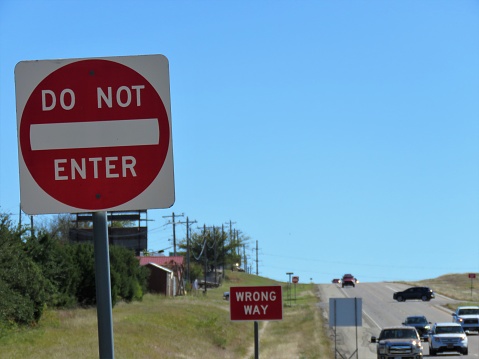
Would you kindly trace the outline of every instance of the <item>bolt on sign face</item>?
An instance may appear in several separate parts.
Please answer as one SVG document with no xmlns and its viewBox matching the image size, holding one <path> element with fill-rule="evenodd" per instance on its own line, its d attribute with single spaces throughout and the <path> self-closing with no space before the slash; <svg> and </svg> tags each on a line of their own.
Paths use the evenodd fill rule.
<svg viewBox="0 0 479 359">
<path fill-rule="evenodd" d="M 26 61 L 18 63 L 15 69 L 21 196 L 22 209 L 28 214 L 169 208 L 174 202 L 173 157 L 172 152 L 168 62 L 163 55 L 85 59 Z"/>
</svg>

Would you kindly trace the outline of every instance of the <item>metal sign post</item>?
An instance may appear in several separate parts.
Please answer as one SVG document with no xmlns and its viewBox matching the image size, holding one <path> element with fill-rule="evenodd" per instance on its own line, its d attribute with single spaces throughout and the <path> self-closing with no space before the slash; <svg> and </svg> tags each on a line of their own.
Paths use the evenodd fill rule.
<svg viewBox="0 0 479 359">
<path fill-rule="evenodd" d="M 254 321 L 254 345 L 255 343 L 254 351 L 255 359 L 259 359 L 259 326 L 258 321 Z"/>
<path fill-rule="evenodd" d="M 114 359 L 114 343 L 113 334 L 112 311 L 110 272 L 108 237 L 107 212 L 94 212 L 93 217 L 94 253 L 95 263 L 95 275 L 98 327 L 98 334 L 100 359 Z"/>
</svg>

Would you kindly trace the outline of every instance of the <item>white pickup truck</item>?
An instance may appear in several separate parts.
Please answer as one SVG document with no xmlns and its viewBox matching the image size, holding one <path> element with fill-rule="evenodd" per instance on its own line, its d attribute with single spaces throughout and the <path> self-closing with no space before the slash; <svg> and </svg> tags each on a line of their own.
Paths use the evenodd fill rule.
<svg viewBox="0 0 479 359">
<path fill-rule="evenodd" d="M 465 332 L 479 332 L 479 306 L 459 306 L 456 310 L 452 315 L 453 322 L 461 324 Z"/>
<path fill-rule="evenodd" d="M 383 328 L 380 333 L 379 337 L 371 336 L 371 343 L 377 343 L 377 359 L 423 359 L 423 348 L 421 340 L 417 331 L 414 327 L 406 326 L 397 326 L 393 327 Z"/>
</svg>

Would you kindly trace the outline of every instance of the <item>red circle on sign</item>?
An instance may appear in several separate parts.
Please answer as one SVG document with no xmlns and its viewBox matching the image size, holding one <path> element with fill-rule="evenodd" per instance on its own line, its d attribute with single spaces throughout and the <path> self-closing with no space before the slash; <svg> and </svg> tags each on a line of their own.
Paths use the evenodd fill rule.
<svg viewBox="0 0 479 359">
<path fill-rule="evenodd" d="M 22 114 L 19 132 L 20 146 L 25 163 L 34 180 L 47 193 L 58 201 L 73 207 L 90 210 L 102 210 L 121 205 L 133 199 L 146 190 L 159 173 L 167 156 L 170 140 L 170 127 L 167 113 L 164 104 L 155 88 L 141 74 L 126 66 L 112 61 L 95 59 L 78 61 L 61 67 L 42 80 L 29 97 Z M 87 143 L 89 123 L 115 121 L 110 124 L 121 123 L 125 120 L 144 121 L 147 119 L 157 127 L 159 134 L 158 143 L 116 145 L 105 147 L 101 145 L 60 148 L 44 143 L 38 148 L 32 146 L 33 126 L 48 124 L 62 126 L 73 123 L 82 125 L 86 130 L 76 134 Z M 99 87 L 104 97 L 99 99 Z M 93 126 L 94 131 L 98 131 L 98 127 Z"/>
</svg>

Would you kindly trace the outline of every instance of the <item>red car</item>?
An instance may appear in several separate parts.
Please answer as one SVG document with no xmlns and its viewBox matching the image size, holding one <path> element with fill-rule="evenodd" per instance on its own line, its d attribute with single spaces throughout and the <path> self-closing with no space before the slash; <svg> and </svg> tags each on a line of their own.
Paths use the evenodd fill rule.
<svg viewBox="0 0 479 359">
<path fill-rule="evenodd" d="M 342 287 L 349 286 L 355 287 L 356 283 L 356 279 L 353 275 L 349 274 L 345 274 L 342 279 Z"/>
</svg>

